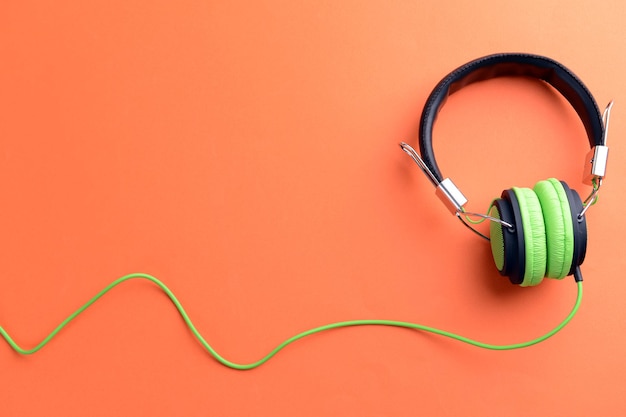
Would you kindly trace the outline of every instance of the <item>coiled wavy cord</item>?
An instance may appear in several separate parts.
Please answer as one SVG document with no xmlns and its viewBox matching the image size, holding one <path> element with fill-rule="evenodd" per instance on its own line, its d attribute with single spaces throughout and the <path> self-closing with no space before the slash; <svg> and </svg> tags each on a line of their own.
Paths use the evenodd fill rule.
<svg viewBox="0 0 626 417">
<path fill-rule="evenodd" d="M 224 358 L 207 342 L 194 325 L 181 304 L 171 290 L 161 281 L 155 277 L 144 273 L 132 273 L 124 276 L 112 282 L 63 321 L 47 336 L 41 342 L 31 349 L 25 349 L 19 346 L 1 326 L 0 334 L 15 352 L 24 355 L 29 355 L 38 351 L 51 341 L 61 330 L 85 310 L 111 290 L 123 282 L 133 279 L 145 279 L 155 284 L 170 298 L 191 332 L 204 348 L 222 365 L 239 370 L 248 370 L 258 367 L 266 362 L 288 345 L 304 337 L 327 330 L 345 327 L 370 325 L 408 328 L 432 333 L 450 338 L 482 348 L 494 350 L 509 350 L 527 347 L 543 341 L 554 335 L 566 325 L 573 317 L 579 308 L 583 296 L 582 281 L 577 282 L 578 292 L 574 307 L 564 320 L 549 332 L 539 337 L 526 342 L 503 345 L 496 345 L 482 342 L 442 330 L 419 324 L 403 321 L 381 320 L 358 320 L 337 322 L 317 327 L 300 333 L 284 341 L 262 358 L 257 361 L 246 364 L 235 363 Z"/>
</svg>

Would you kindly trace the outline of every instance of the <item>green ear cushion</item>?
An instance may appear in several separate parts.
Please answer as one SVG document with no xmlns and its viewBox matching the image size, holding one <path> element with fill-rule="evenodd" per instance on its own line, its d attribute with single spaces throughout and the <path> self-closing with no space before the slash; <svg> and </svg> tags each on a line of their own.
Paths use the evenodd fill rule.
<svg viewBox="0 0 626 417">
<path fill-rule="evenodd" d="M 520 286 L 531 286 L 538 285 L 542 280 L 546 271 L 547 253 L 545 227 L 541 206 L 538 198 L 534 191 L 528 188 L 523 188 L 513 187 L 512 189 L 520 207 L 525 245 L 525 272 L 523 281 Z"/>
<path fill-rule="evenodd" d="M 543 214 L 546 233 L 547 261 L 546 276 L 552 278 L 556 278 L 560 279 L 567 276 L 572 264 L 574 245 L 574 237 L 570 206 L 568 198 L 562 185 L 558 180 L 551 178 L 550 179 L 538 182 L 533 189 L 539 200 Z"/>
</svg>

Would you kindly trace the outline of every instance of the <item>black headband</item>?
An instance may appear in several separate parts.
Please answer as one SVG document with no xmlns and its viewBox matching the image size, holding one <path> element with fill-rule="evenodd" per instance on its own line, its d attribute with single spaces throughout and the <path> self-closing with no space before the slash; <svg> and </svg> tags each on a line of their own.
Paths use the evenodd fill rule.
<svg viewBox="0 0 626 417">
<path fill-rule="evenodd" d="M 472 83 L 502 76 L 525 76 L 540 79 L 548 83 L 563 95 L 572 106 L 578 114 L 586 130 L 591 148 L 603 144 L 603 124 L 599 109 L 593 97 L 581 80 L 568 69 L 561 64 L 549 58 L 541 56 L 528 54 L 511 54 L 506 53 L 487 56 L 470 62 L 456 69 L 439 82 L 428 98 L 423 111 L 420 124 L 419 146 L 421 155 L 426 165 L 439 182 L 444 180 L 435 159 L 432 143 L 432 133 L 434 123 L 438 114 L 449 95 Z"/>
</svg>

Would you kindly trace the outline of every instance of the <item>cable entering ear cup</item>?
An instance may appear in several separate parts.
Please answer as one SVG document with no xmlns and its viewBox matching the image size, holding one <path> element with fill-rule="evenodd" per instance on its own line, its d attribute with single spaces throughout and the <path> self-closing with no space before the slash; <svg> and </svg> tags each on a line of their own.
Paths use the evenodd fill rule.
<svg viewBox="0 0 626 417">
<path fill-rule="evenodd" d="M 512 198 L 516 198 L 520 208 L 523 231 L 523 235 L 525 243 L 525 270 L 524 279 L 520 286 L 531 286 L 538 285 L 543 279 L 546 269 L 547 256 L 545 226 L 540 203 L 538 198 L 534 191 L 528 188 L 511 187 L 513 191 Z"/>
<path fill-rule="evenodd" d="M 546 277 L 560 279 L 568 275 L 572 265 L 574 246 L 574 237 L 570 205 L 568 197 L 561 183 L 553 178 L 538 182 L 533 189 L 539 200 L 543 214 L 545 227 L 547 256 Z"/>
</svg>

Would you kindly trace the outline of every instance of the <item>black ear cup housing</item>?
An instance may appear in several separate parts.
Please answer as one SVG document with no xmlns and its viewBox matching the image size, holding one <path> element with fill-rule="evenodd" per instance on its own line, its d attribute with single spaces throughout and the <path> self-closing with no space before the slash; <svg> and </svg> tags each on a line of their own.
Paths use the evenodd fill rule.
<svg viewBox="0 0 626 417">
<path fill-rule="evenodd" d="M 507 227 L 495 222 L 491 222 L 491 238 L 492 250 L 496 264 L 501 275 L 507 276 L 512 284 L 518 285 L 522 283 L 525 275 L 525 241 L 524 241 L 520 207 L 512 190 L 504 190 L 501 195 L 501 198 L 495 200 L 491 211 L 491 215 L 513 225 L 513 229 Z M 502 251 L 501 258 L 499 252 Z"/>
<path fill-rule="evenodd" d="M 569 200 L 572 219 L 574 238 L 574 248 L 572 264 L 568 275 L 574 274 L 575 269 L 583 263 L 586 255 L 587 243 L 587 230 L 586 219 L 584 215 L 580 218 L 578 217 L 584 207 L 581 199 L 578 193 L 572 189 L 563 181 L 561 182 Z"/>
</svg>

